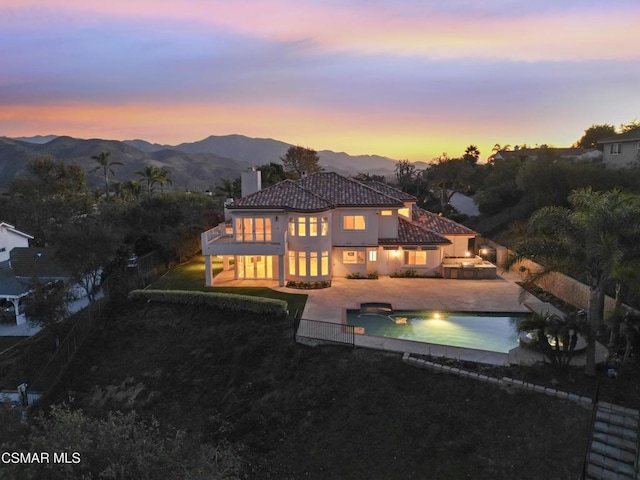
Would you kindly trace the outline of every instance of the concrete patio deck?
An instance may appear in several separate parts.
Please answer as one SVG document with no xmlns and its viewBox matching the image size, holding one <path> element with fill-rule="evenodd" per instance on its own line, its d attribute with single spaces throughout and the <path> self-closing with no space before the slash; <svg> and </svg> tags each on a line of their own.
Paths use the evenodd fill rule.
<svg viewBox="0 0 640 480">
<path fill-rule="evenodd" d="M 361 303 L 374 302 L 389 302 L 395 310 L 411 310 L 422 309 L 452 311 L 498 312 L 531 312 L 524 304 L 536 305 L 542 302 L 524 292 L 516 282 L 521 279 L 515 273 L 502 273 L 494 280 L 467 280 L 432 278 L 393 278 L 382 276 L 376 280 L 360 279 L 350 279 L 334 277 L 330 288 L 315 290 L 301 290 L 278 286 L 275 280 L 234 280 L 232 271 L 224 271 L 214 278 L 214 286 L 253 286 L 267 287 L 283 292 L 308 294 L 308 299 L 301 317 L 305 319 L 336 323 L 343 323 L 343 316 L 346 309 L 358 309 Z M 506 365 L 511 364 L 530 365 L 543 360 L 543 355 L 528 348 L 515 347 L 508 354 L 365 335 L 355 335 L 356 346 L 381 350 L 449 358 L 495 365 Z M 597 343 L 596 362 L 602 362 L 606 358 L 607 348 Z M 585 353 L 577 353 L 572 360 L 572 365 L 585 365 Z M 300 328 L 312 328 L 309 324 L 301 323 Z"/>
</svg>

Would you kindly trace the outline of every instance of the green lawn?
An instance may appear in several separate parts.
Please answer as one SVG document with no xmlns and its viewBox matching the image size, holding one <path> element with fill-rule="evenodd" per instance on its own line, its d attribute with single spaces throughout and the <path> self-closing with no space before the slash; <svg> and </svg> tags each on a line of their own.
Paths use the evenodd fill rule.
<svg viewBox="0 0 640 480">
<path fill-rule="evenodd" d="M 214 292 L 222 292 L 235 294 L 255 296 L 277 299 L 288 301 L 289 309 L 292 315 L 297 311 L 302 312 L 304 308 L 307 298 L 307 294 L 300 294 L 280 292 L 264 287 L 207 287 L 204 285 L 205 273 L 204 257 L 200 256 L 187 263 L 181 265 L 171 270 L 165 275 L 152 284 L 149 288 L 164 290 L 180 290 Z M 222 260 L 214 258 L 212 267 L 215 275 L 222 271 Z"/>
</svg>

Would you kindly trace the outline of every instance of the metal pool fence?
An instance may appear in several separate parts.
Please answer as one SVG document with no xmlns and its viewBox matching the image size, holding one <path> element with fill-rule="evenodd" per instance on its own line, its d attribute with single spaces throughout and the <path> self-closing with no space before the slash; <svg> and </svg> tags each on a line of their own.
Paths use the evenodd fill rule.
<svg viewBox="0 0 640 480">
<path fill-rule="evenodd" d="M 347 345 L 355 347 L 355 326 L 315 320 L 299 319 L 295 319 L 294 324 L 294 330 L 296 339 L 301 338 L 311 339 L 331 343 Z"/>
</svg>

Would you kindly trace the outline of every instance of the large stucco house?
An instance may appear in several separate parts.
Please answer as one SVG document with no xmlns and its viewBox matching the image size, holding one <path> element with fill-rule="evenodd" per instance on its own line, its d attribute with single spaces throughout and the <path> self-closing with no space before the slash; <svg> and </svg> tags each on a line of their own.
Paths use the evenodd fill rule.
<svg viewBox="0 0 640 480">
<path fill-rule="evenodd" d="M 640 128 L 624 133 L 598 140 L 598 144 L 602 146 L 603 152 L 603 163 L 608 166 L 617 167 L 625 167 L 640 163 Z"/>
<path fill-rule="evenodd" d="M 243 185 L 249 184 L 254 187 L 243 191 L 243 197 L 227 205 L 227 221 L 202 234 L 202 250 L 206 264 L 206 285 L 213 285 L 212 256 L 221 256 L 226 269 L 235 268 L 235 279 L 275 279 L 282 287 L 290 282 L 326 282 L 337 276 L 343 277 L 352 274 L 366 275 L 375 272 L 385 276 L 412 269 L 419 275 L 439 273 L 444 260 L 454 257 L 468 258 L 477 233 L 455 222 L 415 207 L 416 198 L 388 185 L 377 182 L 362 182 L 331 172 L 310 174 L 297 181 L 287 180 L 260 190 L 260 172 L 243 172 Z"/>
</svg>

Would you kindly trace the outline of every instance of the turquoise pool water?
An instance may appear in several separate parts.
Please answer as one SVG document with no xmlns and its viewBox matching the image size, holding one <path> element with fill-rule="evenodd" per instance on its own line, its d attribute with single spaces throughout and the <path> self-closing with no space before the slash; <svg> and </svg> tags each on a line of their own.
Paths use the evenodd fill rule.
<svg viewBox="0 0 640 480">
<path fill-rule="evenodd" d="M 529 313 L 490 313 L 423 311 L 397 311 L 389 315 L 380 314 L 360 313 L 360 310 L 346 310 L 346 323 L 364 329 L 364 334 L 409 340 L 428 343 L 504 353 L 519 345 L 517 327 L 521 319 L 529 317 Z"/>
</svg>

